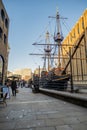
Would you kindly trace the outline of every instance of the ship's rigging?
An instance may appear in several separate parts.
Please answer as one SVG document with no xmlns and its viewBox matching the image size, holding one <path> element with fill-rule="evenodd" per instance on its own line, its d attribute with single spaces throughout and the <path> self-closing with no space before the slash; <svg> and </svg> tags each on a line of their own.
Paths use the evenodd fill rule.
<svg viewBox="0 0 87 130">
<path fill-rule="evenodd" d="M 68 46 L 66 45 L 62 45 L 61 42 L 63 41 L 63 37 L 60 21 L 60 19 L 66 19 L 68 18 L 60 17 L 58 10 L 55 17 L 51 16 L 48 17 L 51 18 L 55 18 L 56 20 L 56 25 L 57 23 L 54 34 L 55 35 L 50 35 L 50 34 L 47 30 L 46 34 L 45 43 L 36 42 L 32 44 L 36 46 L 38 45 L 43 46 L 44 46 L 44 53 L 32 53 L 29 55 L 36 55 L 40 56 L 44 59 L 43 70 L 45 70 L 50 71 L 48 70 L 52 69 L 53 66 L 56 65 L 56 67 L 61 67 L 61 59 L 64 57 L 65 58 L 62 54 L 62 47 L 64 46 Z M 54 42 L 52 43 L 51 44 L 50 37 L 51 37 L 53 36 L 53 38 Z"/>
</svg>

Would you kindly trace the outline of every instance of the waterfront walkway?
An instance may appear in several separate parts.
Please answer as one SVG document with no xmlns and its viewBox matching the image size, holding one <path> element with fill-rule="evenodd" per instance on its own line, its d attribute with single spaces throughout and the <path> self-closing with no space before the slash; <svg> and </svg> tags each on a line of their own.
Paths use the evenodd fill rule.
<svg viewBox="0 0 87 130">
<path fill-rule="evenodd" d="M 87 108 L 82 107 L 77 105 L 72 104 L 65 101 L 54 98 L 40 93 L 35 93 L 37 94 L 32 93 L 31 89 L 29 88 L 19 88 L 19 92 L 16 97 L 11 96 L 11 98 L 9 99 L 7 99 L 7 107 L 3 107 L 3 105 L 0 105 L 0 130 L 87 130 Z"/>
</svg>

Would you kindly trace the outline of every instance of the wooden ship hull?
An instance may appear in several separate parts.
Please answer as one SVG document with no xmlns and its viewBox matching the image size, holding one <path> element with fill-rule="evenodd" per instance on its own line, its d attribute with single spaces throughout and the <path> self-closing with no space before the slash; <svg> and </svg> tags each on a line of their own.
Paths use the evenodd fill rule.
<svg viewBox="0 0 87 130">
<path fill-rule="evenodd" d="M 39 81 L 39 83 L 40 87 L 49 89 L 62 90 L 66 90 L 68 85 L 68 82 L 70 78 L 70 75 L 68 74 L 63 74 L 57 75 L 51 71 L 49 71 L 47 76 L 45 72 L 44 71 L 44 75 L 41 75 L 41 77 Z"/>
</svg>

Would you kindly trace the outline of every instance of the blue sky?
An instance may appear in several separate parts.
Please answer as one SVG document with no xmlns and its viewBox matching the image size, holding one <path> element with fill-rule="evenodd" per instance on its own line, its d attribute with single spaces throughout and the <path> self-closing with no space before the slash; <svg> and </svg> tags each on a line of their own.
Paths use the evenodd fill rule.
<svg viewBox="0 0 87 130">
<path fill-rule="evenodd" d="M 30 68 L 33 70 L 39 66 L 40 64 L 41 68 L 43 64 L 43 60 L 38 56 L 30 56 L 29 53 L 34 53 L 40 51 L 38 48 L 39 47 L 35 47 L 32 45 L 34 42 L 38 42 L 39 39 L 42 34 L 45 40 L 45 34 L 47 30 L 47 28 L 46 28 L 49 23 L 50 20 L 49 20 L 48 16 L 55 16 L 56 14 L 56 9 L 57 7 L 61 15 L 68 18 L 66 22 L 69 28 L 71 29 L 87 7 L 87 0 L 3 0 L 3 2 L 10 20 L 9 32 L 9 36 L 8 40 L 10 45 L 10 53 L 9 57 L 8 70 L 11 71 L 16 70 L 14 69 Z M 69 32 L 63 26 L 62 31 L 64 35 L 65 37 Z M 53 31 L 54 26 L 50 25 L 51 31 Z"/>
</svg>

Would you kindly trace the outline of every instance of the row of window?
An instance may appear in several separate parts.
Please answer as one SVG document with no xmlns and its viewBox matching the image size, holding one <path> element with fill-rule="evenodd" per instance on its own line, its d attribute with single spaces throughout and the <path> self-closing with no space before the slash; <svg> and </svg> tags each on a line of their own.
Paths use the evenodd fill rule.
<svg viewBox="0 0 87 130">
<path fill-rule="evenodd" d="M 0 14 L 1 12 L 1 18 L 4 23 L 5 21 L 5 27 L 8 28 L 8 20 L 9 19 L 5 18 L 5 13 L 3 9 L 2 8 Z"/>
<path fill-rule="evenodd" d="M 81 24 L 80 26 L 78 22 L 77 27 L 77 31 L 79 35 L 80 33 L 80 27 L 81 25 L 83 30 L 84 28 L 84 19 L 82 18 Z M 74 35 L 73 35 L 75 38 L 75 29 L 74 31 Z M 71 41 L 72 41 L 72 40 L 71 39 Z"/>
<path fill-rule="evenodd" d="M 84 30 L 87 26 L 86 19 L 87 19 L 85 15 L 83 15 L 79 20 L 77 24 L 76 22 L 76 24 L 69 34 L 65 39 L 63 42 L 64 43 L 71 44 L 75 44 L 76 40 L 80 37 L 79 36 Z M 70 48 L 66 47 L 66 50 L 65 48 L 64 53 L 66 53 L 66 51 Z"/>
<path fill-rule="evenodd" d="M 82 17 L 82 29 L 84 29 L 84 19 Z M 77 24 L 78 32 L 79 35 L 80 31 L 79 26 L 81 25 Z"/>
<path fill-rule="evenodd" d="M 3 35 L 3 31 L 1 27 L 0 28 L 0 40 L 1 38 L 2 40 L 4 35 L 4 42 L 6 45 L 7 40 L 7 36 L 5 34 Z"/>
</svg>

